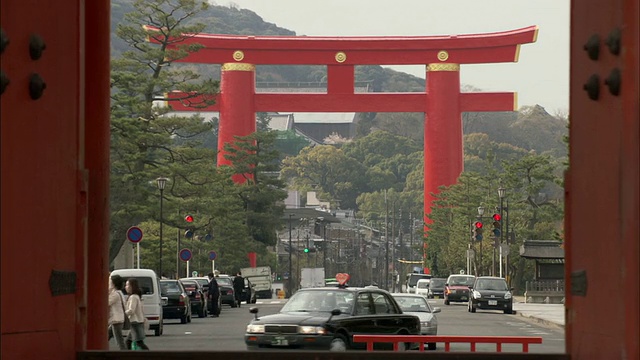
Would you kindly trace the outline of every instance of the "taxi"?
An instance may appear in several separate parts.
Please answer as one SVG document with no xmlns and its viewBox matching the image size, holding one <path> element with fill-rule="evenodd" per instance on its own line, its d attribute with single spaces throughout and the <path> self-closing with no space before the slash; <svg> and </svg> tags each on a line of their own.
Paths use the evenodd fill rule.
<svg viewBox="0 0 640 360">
<path fill-rule="evenodd" d="M 279 313 L 263 316 L 258 315 L 258 308 L 251 308 L 250 312 L 254 314 L 254 318 L 247 326 L 244 338 L 248 350 L 269 349 L 304 349 L 342 351 L 366 347 L 366 343 L 354 343 L 352 339 L 354 334 L 370 334 L 391 335 L 395 334 L 412 335 L 420 335 L 420 321 L 417 316 L 405 314 L 390 293 L 377 287 L 355 288 L 346 286 L 349 277 L 346 273 L 335 276 L 340 284 L 336 287 L 310 288 L 298 290 L 282 308 Z M 412 344 L 404 344 L 400 347 L 409 348 Z"/>
</svg>

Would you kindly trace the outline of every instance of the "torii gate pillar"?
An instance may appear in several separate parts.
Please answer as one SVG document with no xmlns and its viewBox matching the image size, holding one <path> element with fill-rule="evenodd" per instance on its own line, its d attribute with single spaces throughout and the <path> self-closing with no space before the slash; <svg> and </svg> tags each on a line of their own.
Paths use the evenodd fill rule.
<svg viewBox="0 0 640 360">
<path fill-rule="evenodd" d="M 224 63 L 221 68 L 221 95 L 219 99 L 220 113 L 220 119 L 218 133 L 218 147 L 217 162 L 218 166 L 226 165 L 230 165 L 232 161 L 226 160 L 224 148 L 225 144 L 231 144 L 235 142 L 234 136 L 246 136 L 256 132 L 256 127 L 254 102 L 255 90 L 255 65 L 244 63 Z M 233 178 L 236 182 L 242 180 Z"/>
<path fill-rule="evenodd" d="M 432 64 L 427 65 L 426 84 L 426 94 L 427 110 L 425 114 L 424 139 L 424 188 L 425 220 L 427 214 L 431 212 L 430 205 L 432 201 L 431 193 L 436 193 L 439 186 L 446 184 L 454 184 L 463 170 L 463 162 L 462 141 L 463 137 L 460 104 L 460 90 L 459 65 L 450 63 Z"/>
</svg>

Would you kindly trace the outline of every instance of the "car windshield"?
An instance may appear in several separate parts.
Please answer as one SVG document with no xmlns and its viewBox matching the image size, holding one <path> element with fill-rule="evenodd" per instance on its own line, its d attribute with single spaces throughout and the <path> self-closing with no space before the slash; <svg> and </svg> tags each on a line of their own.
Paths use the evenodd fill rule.
<svg viewBox="0 0 640 360">
<path fill-rule="evenodd" d="M 421 289 L 425 289 L 429 287 L 429 282 L 418 282 L 417 284 L 417 288 Z"/>
<path fill-rule="evenodd" d="M 344 312 L 350 312 L 354 297 L 353 293 L 345 291 L 319 290 L 315 290 L 313 291 L 299 291 L 293 295 L 289 301 L 285 304 L 281 310 L 282 313 L 291 312 L 330 312 L 335 309 L 339 309 Z"/>
<path fill-rule="evenodd" d="M 232 286 L 232 282 L 230 278 L 227 278 L 217 277 L 216 280 L 219 286 Z"/>
<path fill-rule="evenodd" d="M 126 281 L 125 282 L 129 279 L 136 279 L 143 295 L 147 295 L 152 294 L 154 293 L 153 286 L 152 278 L 150 277 L 140 277 L 136 276 L 126 277 L 123 276 L 123 281 Z"/>
<path fill-rule="evenodd" d="M 413 296 L 393 295 L 393 296 L 403 312 L 423 312 L 430 313 L 431 309 L 425 298 L 420 296 Z"/>
<path fill-rule="evenodd" d="M 427 279 L 431 278 L 431 275 L 423 274 L 410 274 L 408 280 L 408 286 L 415 287 L 418 280 L 423 279 Z"/>
<path fill-rule="evenodd" d="M 182 293 L 182 290 L 179 285 L 177 281 L 161 281 L 160 286 L 161 284 L 161 293 L 164 295 L 174 294 L 178 294 Z"/>
<path fill-rule="evenodd" d="M 446 282 L 446 280 L 444 279 L 432 279 L 430 283 L 430 287 L 433 288 L 443 288 Z"/>
<path fill-rule="evenodd" d="M 469 286 L 473 285 L 475 278 L 471 276 L 454 276 L 450 277 L 448 282 L 449 286 Z"/>
<path fill-rule="evenodd" d="M 479 279 L 476 284 L 475 287 L 476 290 L 502 291 L 508 291 L 507 285 L 505 280 L 501 279 Z"/>
<path fill-rule="evenodd" d="M 196 284 L 194 283 L 184 282 L 183 285 L 185 289 L 185 290 L 190 291 L 195 291 L 196 289 Z"/>
</svg>

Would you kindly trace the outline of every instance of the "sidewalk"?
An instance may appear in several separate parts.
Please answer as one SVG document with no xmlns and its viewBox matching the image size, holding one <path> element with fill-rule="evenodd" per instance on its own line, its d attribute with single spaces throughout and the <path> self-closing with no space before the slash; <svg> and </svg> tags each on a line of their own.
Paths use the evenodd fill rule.
<svg viewBox="0 0 640 360">
<path fill-rule="evenodd" d="M 513 300 L 513 310 L 515 310 L 516 314 L 546 325 L 558 326 L 564 328 L 565 324 L 565 309 L 564 304 L 549 304 L 525 303 L 524 297 L 520 296 L 515 296 Z"/>
</svg>

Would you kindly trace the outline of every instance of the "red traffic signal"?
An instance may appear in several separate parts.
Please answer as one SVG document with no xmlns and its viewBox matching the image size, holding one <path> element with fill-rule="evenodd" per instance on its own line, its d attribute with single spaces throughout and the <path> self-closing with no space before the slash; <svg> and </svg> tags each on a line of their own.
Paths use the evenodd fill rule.
<svg viewBox="0 0 640 360">
<path fill-rule="evenodd" d="M 194 219 L 192 215 L 186 215 L 185 218 L 184 218 L 186 222 L 191 223 L 195 220 Z"/>
<path fill-rule="evenodd" d="M 492 217 L 494 221 L 501 221 L 501 215 L 497 213 L 494 213 Z"/>
<path fill-rule="evenodd" d="M 481 229 L 483 227 L 483 223 L 479 221 L 477 221 L 474 223 L 474 227 L 477 229 Z"/>
</svg>

